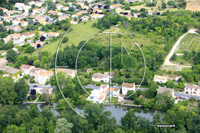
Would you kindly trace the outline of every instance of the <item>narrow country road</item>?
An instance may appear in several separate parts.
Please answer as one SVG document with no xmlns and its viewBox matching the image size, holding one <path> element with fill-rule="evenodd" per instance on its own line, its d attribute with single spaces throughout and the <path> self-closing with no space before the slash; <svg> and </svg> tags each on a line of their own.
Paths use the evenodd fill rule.
<svg viewBox="0 0 200 133">
<path fill-rule="evenodd" d="M 190 29 L 189 31 L 182 36 L 180 37 L 179 38 L 176 42 L 174 46 L 172 48 L 170 52 L 167 56 L 165 60 L 163 65 L 166 66 L 164 65 L 169 65 L 173 66 L 173 65 L 177 66 L 177 64 L 174 64 L 170 62 L 170 59 L 173 55 L 176 49 L 181 41 L 186 35 L 190 33 L 197 34 L 195 31 L 197 30 L 195 29 Z"/>
</svg>

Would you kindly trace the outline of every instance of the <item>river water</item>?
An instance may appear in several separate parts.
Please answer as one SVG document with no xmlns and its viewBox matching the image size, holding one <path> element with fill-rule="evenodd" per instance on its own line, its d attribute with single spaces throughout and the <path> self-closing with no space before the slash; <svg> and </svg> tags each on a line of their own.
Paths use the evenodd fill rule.
<svg viewBox="0 0 200 133">
<path fill-rule="evenodd" d="M 153 119 L 153 116 L 159 112 L 155 110 L 148 110 L 148 111 L 143 109 L 143 108 L 134 107 L 120 106 L 115 105 L 111 105 L 109 106 L 104 106 L 104 111 L 109 111 L 113 114 L 110 114 L 115 117 L 117 120 L 117 124 L 120 124 L 120 121 L 121 117 L 125 116 L 128 111 L 129 110 L 134 112 L 136 116 L 140 116 L 150 120 L 152 123 Z M 53 107 L 50 107 L 51 112 L 55 115 L 58 116 L 62 111 L 63 110 L 58 110 L 54 109 L 56 108 L 56 103 L 53 103 Z M 75 109 L 79 112 L 83 114 L 84 114 L 84 111 L 83 106 L 75 106 Z M 48 105 L 37 104 L 38 110 L 41 112 L 44 107 Z M 30 107 L 30 105 L 25 105 L 25 107 Z"/>
</svg>

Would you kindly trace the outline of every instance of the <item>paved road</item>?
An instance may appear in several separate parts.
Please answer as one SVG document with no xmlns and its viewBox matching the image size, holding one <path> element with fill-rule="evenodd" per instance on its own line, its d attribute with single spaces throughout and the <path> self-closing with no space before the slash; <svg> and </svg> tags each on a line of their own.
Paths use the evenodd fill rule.
<svg viewBox="0 0 200 133">
<path fill-rule="evenodd" d="M 98 89 L 99 89 L 99 86 L 85 86 L 85 88 Z M 114 86 L 113 88 L 121 89 L 121 86 Z M 142 90 L 146 90 L 146 88 L 138 88 L 138 89 Z M 137 87 L 135 88 L 137 89 Z"/>
<path fill-rule="evenodd" d="M 199 100 L 200 100 L 200 96 L 198 96 L 186 94 L 182 92 L 176 92 L 175 91 L 174 96 L 178 96 L 179 98 L 179 96 L 189 98 L 193 97 Z"/>
<path fill-rule="evenodd" d="M 170 59 L 173 55 L 176 49 L 181 41 L 186 35 L 190 33 L 197 34 L 195 31 L 197 30 L 195 29 L 190 29 L 189 31 L 179 38 L 175 44 L 172 48 L 170 52 L 167 56 L 165 60 L 163 65 L 176 65 L 177 67 L 177 64 L 174 64 L 170 62 Z M 192 66 L 187 66 L 190 67 Z"/>
</svg>

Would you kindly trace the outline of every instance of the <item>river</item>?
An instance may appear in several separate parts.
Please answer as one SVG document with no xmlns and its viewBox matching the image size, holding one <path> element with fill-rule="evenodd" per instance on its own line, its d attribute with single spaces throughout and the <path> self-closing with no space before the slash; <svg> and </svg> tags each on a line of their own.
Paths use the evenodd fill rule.
<svg viewBox="0 0 200 133">
<path fill-rule="evenodd" d="M 140 116 L 150 120 L 152 123 L 153 119 L 153 116 L 159 112 L 155 110 L 148 110 L 148 111 L 142 108 L 134 107 L 121 106 L 115 105 L 111 105 L 109 106 L 103 106 L 105 107 L 104 111 L 109 111 L 113 114 L 110 114 L 115 117 L 117 120 L 117 124 L 120 124 L 120 121 L 121 117 L 125 116 L 129 109 L 130 110 L 134 112 L 136 116 Z M 53 108 L 51 105 L 50 109 L 52 113 L 56 116 L 61 115 L 59 114 L 63 111 L 62 110 L 58 110 L 54 109 L 56 108 L 56 103 L 53 103 Z M 83 115 L 84 113 L 84 111 L 83 106 L 75 106 L 75 108 L 77 111 L 82 113 Z M 41 113 L 42 109 L 47 105 L 37 104 L 37 105 L 38 109 Z M 26 104 L 28 105 L 24 105 L 23 107 L 24 109 L 24 106 L 28 108 L 30 108 L 30 105 Z M 21 106 L 20 104 L 19 106 Z"/>
</svg>

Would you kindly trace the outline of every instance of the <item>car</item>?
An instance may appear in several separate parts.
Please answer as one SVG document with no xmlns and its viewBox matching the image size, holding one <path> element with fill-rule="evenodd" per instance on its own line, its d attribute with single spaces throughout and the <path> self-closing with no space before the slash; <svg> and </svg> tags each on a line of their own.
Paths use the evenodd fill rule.
<svg viewBox="0 0 200 133">
<path fill-rule="evenodd" d="M 33 85 L 33 87 L 38 87 L 38 85 Z"/>
</svg>

